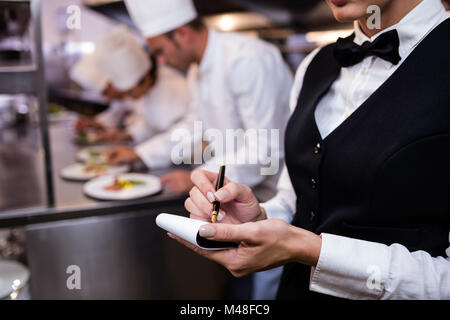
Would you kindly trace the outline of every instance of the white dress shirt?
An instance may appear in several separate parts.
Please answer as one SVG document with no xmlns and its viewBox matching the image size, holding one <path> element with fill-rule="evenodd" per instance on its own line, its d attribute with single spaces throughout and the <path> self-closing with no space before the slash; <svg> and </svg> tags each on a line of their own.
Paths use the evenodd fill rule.
<svg viewBox="0 0 450 320">
<path fill-rule="evenodd" d="M 445 257 L 434 258 L 424 251 L 410 252 L 400 244 L 387 245 L 328 234 L 322 234 L 322 248 L 317 266 L 311 270 L 310 290 L 321 293 L 349 299 L 450 299 L 450 258 Z M 396 71 L 401 64 L 425 37 L 439 24 L 450 17 L 439 0 L 424 0 L 397 24 L 383 31 L 383 33 L 393 29 L 398 30 L 400 41 L 399 51 L 402 61 L 396 66 L 377 57 L 367 57 L 357 65 L 342 69 L 340 75 L 318 105 L 315 112 L 316 121 L 323 140 L 332 132 Z M 276 197 L 263 205 L 269 218 L 280 218 L 290 223 L 296 210 L 296 196 L 286 169 L 281 174 L 278 186 L 279 191 Z M 291 97 L 291 112 L 297 105 L 297 100 L 302 87 L 304 75 L 310 63 L 320 49 L 317 49 L 304 60 L 298 69 Z M 360 29 L 358 23 L 355 23 L 355 37 L 354 42 L 360 45 L 366 41 L 373 41 L 380 33 L 369 39 Z M 450 255 L 450 247 L 446 255 Z"/>
<path fill-rule="evenodd" d="M 289 97 L 293 82 L 293 76 L 276 47 L 254 37 L 228 32 L 220 32 L 213 29 L 209 29 L 207 46 L 200 64 L 191 66 L 188 76 L 192 97 L 191 113 L 188 119 L 172 128 L 172 132 L 185 132 L 195 143 L 202 139 L 202 133 L 209 129 L 216 129 L 225 135 L 227 131 L 241 129 L 279 129 L 280 141 L 276 144 L 267 143 L 270 151 L 279 154 L 279 167 L 283 165 L 284 149 L 283 140 L 284 132 L 289 116 Z M 237 164 L 225 162 L 227 166 L 226 175 L 229 179 L 251 186 L 266 186 L 275 191 L 279 174 L 265 176 L 261 174 L 261 167 L 267 167 L 263 164 Z M 138 149 L 141 157 L 150 168 L 166 167 L 171 165 L 171 153 L 174 147 L 179 142 L 167 136 L 153 139 L 147 143 L 147 153 Z M 226 150 L 225 158 L 231 155 L 234 158 L 254 152 L 268 152 L 264 150 L 253 151 L 256 145 L 245 143 L 232 150 Z M 214 158 L 202 164 L 201 169 L 217 172 L 222 161 Z M 194 121 L 202 121 L 202 131 L 199 135 L 194 135 Z"/>
<path fill-rule="evenodd" d="M 140 144 L 158 134 L 163 134 L 184 117 L 189 109 L 189 104 L 191 99 L 188 85 L 184 76 L 172 69 L 163 66 L 159 68 L 157 80 L 153 87 L 143 96 L 138 99 L 125 99 L 122 101 L 114 101 L 106 111 L 97 116 L 97 120 L 108 128 L 117 128 L 121 119 L 128 113 L 132 113 L 127 118 L 125 122 L 127 132 L 132 136 L 135 143 Z M 145 146 L 142 151 L 145 151 Z"/>
</svg>

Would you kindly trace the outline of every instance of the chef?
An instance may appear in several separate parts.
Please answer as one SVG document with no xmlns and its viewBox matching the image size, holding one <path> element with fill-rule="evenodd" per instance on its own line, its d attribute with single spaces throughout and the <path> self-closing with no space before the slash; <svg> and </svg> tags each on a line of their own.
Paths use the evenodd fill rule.
<svg viewBox="0 0 450 320">
<path fill-rule="evenodd" d="M 450 189 L 450 55 L 450 14 L 446 12 L 440 0 L 326 0 L 337 20 L 343 22 L 354 21 L 355 34 L 312 52 L 299 67 L 292 93 L 292 106 L 295 110 L 289 122 L 286 137 L 286 167 L 279 184 L 279 195 L 261 206 L 246 186 L 229 181 L 215 195 L 226 214 L 225 223 L 204 225 L 199 234 L 211 240 L 244 242 L 237 250 L 209 252 L 183 242 L 197 252 L 226 266 L 234 275 L 239 276 L 281 265 L 285 266 L 277 297 L 284 299 L 450 299 L 449 197 Z M 209 193 L 214 193 L 214 184 L 217 174 L 206 171 L 196 171 L 192 176 L 196 186 L 185 206 L 193 218 L 210 221 Z M 374 4 L 380 9 L 381 27 L 375 28 L 369 23 L 368 8 Z"/>
<path fill-rule="evenodd" d="M 120 25 L 97 41 L 95 54 L 83 57 L 73 68 L 70 73 L 72 79 L 84 87 L 103 93 L 106 100 L 111 101 L 110 108 L 94 119 L 80 118 L 76 124 L 77 131 L 83 132 L 89 129 L 95 130 L 96 139 L 105 140 L 110 143 L 131 142 L 138 144 L 142 143 L 154 136 L 164 133 L 186 115 L 190 99 L 189 91 L 184 76 L 172 68 L 158 66 L 137 42 L 129 30 L 125 26 Z M 120 129 L 121 123 L 125 123 L 125 129 Z"/>
<path fill-rule="evenodd" d="M 148 0 L 131 0 L 125 2 L 131 17 L 146 38 L 149 47 L 160 63 L 169 65 L 183 72 L 187 72 L 193 100 L 192 104 L 193 116 L 180 127 L 173 128 L 173 133 L 180 129 L 189 130 L 192 134 L 195 121 L 201 121 L 203 130 L 216 129 L 225 134 L 226 130 L 271 129 L 279 130 L 282 138 L 289 114 L 288 104 L 289 96 L 289 88 L 292 84 L 293 77 L 277 48 L 256 38 L 232 33 L 223 33 L 206 27 L 198 16 L 191 0 L 170 0 L 166 1 Z M 227 176 L 252 187 L 259 186 L 273 191 L 280 172 L 269 175 L 261 174 L 261 164 L 245 164 L 237 165 L 231 162 L 227 167 Z M 155 139 L 147 143 L 145 150 L 137 149 L 137 153 L 150 169 L 169 166 L 172 162 L 171 154 L 175 144 L 173 139 Z M 189 171 L 176 171 L 160 179 L 165 186 L 179 193 L 187 193 L 192 186 Z M 268 142 L 268 149 L 283 158 L 283 143 L 281 138 L 274 143 Z M 219 165 L 217 161 L 212 160 L 203 162 L 203 168 L 217 172 Z M 224 151 L 236 155 L 250 150 L 251 146 L 244 144 L 235 149 Z"/>
</svg>

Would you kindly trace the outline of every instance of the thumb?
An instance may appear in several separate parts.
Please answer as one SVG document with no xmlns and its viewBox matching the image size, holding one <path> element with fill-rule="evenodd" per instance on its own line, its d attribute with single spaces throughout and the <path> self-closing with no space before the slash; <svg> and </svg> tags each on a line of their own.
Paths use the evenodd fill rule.
<svg viewBox="0 0 450 320">
<path fill-rule="evenodd" d="M 244 224 L 207 224 L 200 227 L 199 231 L 199 235 L 210 240 L 218 241 L 223 242 L 256 242 L 253 236 L 253 223 L 246 223 Z"/>
</svg>

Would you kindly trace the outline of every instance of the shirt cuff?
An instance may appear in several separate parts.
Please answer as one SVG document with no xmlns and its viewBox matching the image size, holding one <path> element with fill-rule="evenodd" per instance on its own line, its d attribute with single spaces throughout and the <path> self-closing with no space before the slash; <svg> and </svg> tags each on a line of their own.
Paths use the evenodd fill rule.
<svg viewBox="0 0 450 320">
<path fill-rule="evenodd" d="M 354 239 L 328 234 L 322 234 L 322 242 L 321 251 L 318 263 L 316 267 L 312 269 L 310 283 L 310 290 L 316 292 L 320 293 L 348 299 L 358 299 L 367 300 L 378 299 L 382 296 L 389 274 L 390 253 L 389 247 L 383 244 Z"/>
<path fill-rule="evenodd" d="M 267 219 L 279 219 L 283 220 L 289 224 L 291 223 L 293 216 L 292 212 L 281 204 L 275 201 L 268 201 L 268 202 L 260 204 L 265 210 L 266 212 Z"/>
</svg>

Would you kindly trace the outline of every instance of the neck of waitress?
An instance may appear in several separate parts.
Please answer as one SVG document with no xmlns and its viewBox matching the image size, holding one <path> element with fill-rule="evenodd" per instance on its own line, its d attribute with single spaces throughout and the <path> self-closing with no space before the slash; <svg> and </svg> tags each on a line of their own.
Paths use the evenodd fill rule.
<svg viewBox="0 0 450 320">
<path fill-rule="evenodd" d="M 449 256 L 450 206 L 450 15 L 439 0 L 326 0 L 339 22 L 354 22 L 354 34 L 315 51 L 303 61 L 298 70 L 292 94 L 291 108 L 293 112 L 286 133 L 286 168 L 280 178 L 278 195 L 258 210 L 248 189 L 229 182 L 217 194 L 224 202 L 221 206 L 229 223 L 254 221 L 237 226 L 220 224 L 206 226 L 200 232 L 213 240 L 242 241 L 248 245 L 239 247 L 232 260 L 226 253 L 202 254 L 222 264 L 237 276 L 285 265 L 278 288 L 278 299 L 329 299 L 333 297 L 355 299 L 450 299 L 450 262 Z M 194 183 L 206 194 L 205 182 L 209 175 L 200 173 L 193 176 Z M 201 207 L 200 201 L 194 196 L 191 201 Z"/>
</svg>

